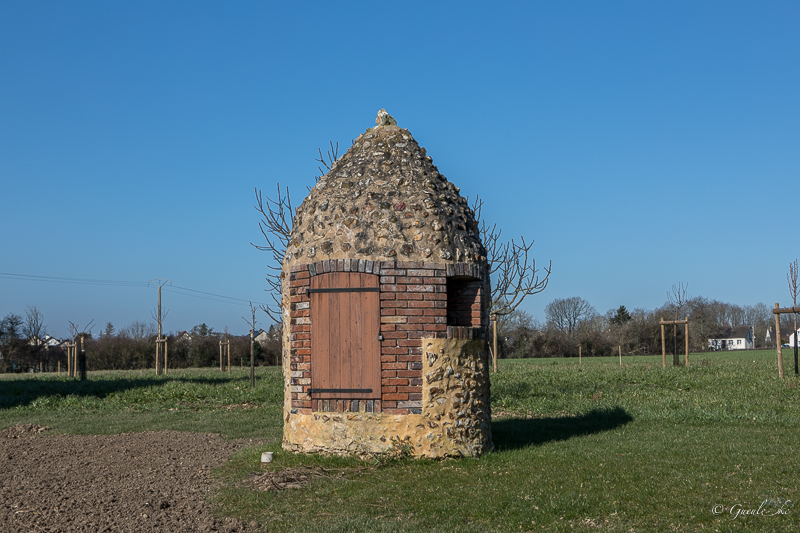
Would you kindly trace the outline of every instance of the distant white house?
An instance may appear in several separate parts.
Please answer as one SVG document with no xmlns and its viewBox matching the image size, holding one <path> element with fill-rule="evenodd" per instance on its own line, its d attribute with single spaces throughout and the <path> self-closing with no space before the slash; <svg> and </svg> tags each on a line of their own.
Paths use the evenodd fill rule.
<svg viewBox="0 0 800 533">
<path fill-rule="evenodd" d="M 265 342 L 269 339 L 268 332 L 262 329 L 258 329 L 255 333 L 254 337 L 254 341 L 261 343 Z"/>
<path fill-rule="evenodd" d="M 792 347 L 794 346 L 795 338 L 800 332 L 799 328 L 797 331 L 789 335 L 788 342 L 789 346 Z M 800 338 L 798 338 L 798 346 L 800 346 Z"/>
<path fill-rule="evenodd" d="M 742 325 L 743 326 L 730 327 L 723 330 L 720 334 L 708 339 L 708 343 L 709 348 L 716 351 L 725 350 L 737 350 L 752 349 L 754 346 L 753 342 L 754 338 L 752 326 Z"/>
<path fill-rule="evenodd" d="M 794 346 L 794 342 L 795 334 L 790 333 L 791 330 L 787 330 L 781 329 L 781 337 L 780 341 L 784 344 L 788 344 L 790 346 Z M 767 345 L 771 345 L 773 343 L 775 336 L 775 328 L 774 326 L 767 329 L 765 340 Z M 800 346 L 800 337 L 798 340 L 798 346 Z M 800 329 L 797 330 L 800 332 Z"/>
<path fill-rule="evenodd" d="M 50 348 L 56 347 L 61 345 L 62 341 L 53 337 L 49 334 L 45 334 L 44 339 L 43 337 L 44 344 Z"/>
<path fill-rule="evenodd" d="M 33 337 L 28 340 L 28 344 L 32 346 L 45 346 L 49 348 L 60 346 L 62 342 L 48 334 L 46 334 L 42 337 Z"/>
<path fill-rule="evenodd" d="M 772 345 L 773 339 L 775 335 L 775 330 L 774 326 L 766 329 L 765 338 L 765 346 L 769 346 Z"/>
</svg>

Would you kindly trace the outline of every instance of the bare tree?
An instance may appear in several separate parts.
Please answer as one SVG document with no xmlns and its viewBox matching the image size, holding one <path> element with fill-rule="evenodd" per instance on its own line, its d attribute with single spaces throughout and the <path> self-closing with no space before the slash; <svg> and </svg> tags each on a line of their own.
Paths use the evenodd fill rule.
<svg viewBox="0 0 800 533">
<path fill-rule="evenodd" d="M 798 263 L 797 259 L 789 263 L 789 272 L 787 275 L 787 280 L 791 298 L 792 296 L 793 307 L 796 311 L 797 306 L 798 290 Z M 798 337 L 797 314 L 795 311 L 793 314 L 794 319 L 793 324 L 794 352 L 795 374 L 798 375 Z"/>
<path fill-rule="evenodd" d="M 9 345 L 15 343 L 18 339 L 20 335 L 22 327 L 24 323 L 22 317 L 14 313 L 8 313 L 0 322 L 0 345 Z"/>
<path fill-rule="evenodd" d="M 255 208 L 260 214 L 259 228 L 266 243 L 262 245 L 251 243 L 257 250 L 269 252 L 271 260 L 268 264 L 269 271 L 266 280 L 268 285 L 267 290 L 273 303 L 259 306 L 273 321 L 282 326 L 283 320 L 281 309 L 281 279 L 282 265 L 286 250 L 290 241 L 293 221 L 296 211 L 292 204 L 288 187 L 283 191 L 278 183 L 275 197 L 264 197 L 259 189 L 255 189 L 256 204 Z M 324 154 L 318 148 L 319 156 L 316 160 L 319 164 L 319 175 L 314 177 L 316 183 L 323 176 L 332 169 L 333 164 L 339 159 L 339 144 L 330 141 L 330 149 Z M 310 191 L 312 187 L 306 187 Z"/>
<path fill-rule="evenodd" d="M 321 149 L 318 149 L 319 154 L 319 158 L 315 160 L 322 165 L 318 167 L 319 172 L 319 176 L 315 176 L 315 181 L 319 181 L 325 174 L 331 170 L 333 165 L 339 158 L 338 152 L 339 148 L 338 142 L 334 145 L 333 141 L 329 141 L 330 145 L 330 150 L 327 151 L 325 155 L 322 154 Z"/>
<path fill-rule="evenodd" d="M 44 319 L 42 314 L 35 305 L 33 306 L 27 306 L 25 313 L 25 321 L 23 327 L 23 334 L 38 347 L 41 343 L 42 345 L 44 335 L 46 334 L 46 327 L 44 324 Z"/>
<path fill-rule="evenodd" d="M 535 260 L 530 253 L 534 242 L 521 237 L 518 244 L 514 239 L 508 242 L 501 241 L 501 231 L 496 224 L 490 226 L 480 219 L 483 201 L 476 196 L 473 209 L 487 256 L 492 284 L 489 306 L 489 314 L 494 317 L 507 315 L 515 311 L 526 297 L 543 291 L 547 286 L 552 265 L 550 261 L 544 269 L 537 269 Z M 292 204 L 288 187 L 283 191 L 278 183 L 276 197 L 264 197 L 259 189 L 255 188 L 256 204 L 255 208 L 261 216 L 259 227 L 266 244 L 251 243 L 254 247 L 271 255 L 271 260 L 267 266 L 270 270 L 266 278 L 272 304 L 259 306 L 276 323 L 285 326 L 281 305 L 282 264 L 290 239 L 296 209 Z M 315 177 L 315 182 L 331 170 L 338 157 L 338 144 L 331 143 L 326 155 L 319 149 L 318 167 L 320 175 Z M 496 354 L 492 354 L 496 362 Z"/>
<path fill-rule="evenodd" d="M 577 297 L 572 297 L 564 299 L 555 299 L 546 306 L 545 312 L 547 323 L 560 331 L 570 335 L 575 332 L 582 321 L 590 319 L 597 315 L 596 311 L 587 301 Z"/>
<path fill-rule="evenodd" d="M 35 305 L 33 306 L 26 306 L 25 317 L 25 321 L 23 325 L 23 333 L 31 346 L 31 350 L 29 355 L 32 365 L 36 368 L 42 369 L 43 357 L 46 351 L 43 338 L 46 333 L 46 327 L 44 324 L 44 319 L 42 314 Z"/>
<path fill-rule="evenodd" d="M 612 309 L 607 312 L 605 317 L 609 332 L 613 335 L 620 349 L 624 346 L 627 352 L 628 348 L 627 346 L 630 327 L 629 324 L 633 318 L 624 305 L 622 305 L 616 309 Z"/>
<path fill-rule="evenodd" d="M 770 323 L 773 318 L 773 314 L 768 306 L 762 302 L 752 305 L 748 305 L 744 306 L 745 314 L 745 324 L 753 324 L 754 345 L 754 349 L 763 346 L 765 341 L 767 330 L 770 326 Z"/>
<path fill-rule="evenodd" d="M 251 322 L 248 322 L 243 316 L 242 318 L 250 327 L 250 377 L 251 389 L 255 388 L 254 369 L 254 342 L 256 319 L 256 309 L 250 301 L 250 307 L 252 318 Z"/>
<path fill-rule="evenodd" d="M 552 262 L 542 269 L 537 269 L 535 260 L 530 254 L 534 241 L 527 242 L 521 235 L 519 245 L 514 239 L 505 242 L 501 240 L 502 231 L 496 224 L 490 225 L 481 219 L 483 201 L 477 196 L 472 206 L 476 222 L 478 222 L 482 242 L 486 250 L 492 284 L 489 308 L 490 315 L 507 315 L 514 311 L 526 297 L 543 292 L 548 284 L 552 266 Z"/>
<path fill-rule="evenodd" d="M 70 327 L 70 331 L 72 338 L 72 343 L 75 348 L 75 338 L 76 336 L 80 338 L 80 352 L 75 351 L 79 354 L 77 364 L 79 368 L 77 369 L 73 366 L 73 377 L 76 370 L 79 372 L 79 376 L 81 380 L 85 380 L 87 378 L 86 355 L 85 351 L 84 340 L 87 335 L 91 336 L 91 330 L 94 321 L 93 319 L 81 330 L 79 325 L 69 321 Z"/>
<path fill-rule="evenodd" d="M 677 286 L 673 284 L 672 290 L 667 292 L 667 298 L 670 306 L 674 311 L 674 320 L 677 321 L 681 310 L 687 303 L 689 299 L 687 293 L 688 284 L 684 285 L 681 281 Z M 673 366 L 680 366 L 680 359 L 678 354 L 677 341 L 677 324 L 673 324 Z"/>
<path fill-rule="evenodd" d="M 133 323 L 126 327 L 121 331 L 121 335 L 128 337 L 137 342 L 143 342 L 156 333 L 156 328 L 152 323 L 148 324 L 141 321 L 134 321 Z"/>
<path fill-rule="evenodd" d="M 166 337 L 162 337 L 163 329 L 163 321 L 168 314 L 168 311 L 162 314 L 162 287 L 168 283 L 172 284 L 170 279 L 156 278 L 149 281 L 148 284 L 153 283 L 158 287 L 158 301 L 157 308 L 150 313 L 153 319 L 157 321 L 157 335 L 155 347 L 155 367 L 156 375 L 167 374 L 167 350 L 168 350 Z"/>
<path fill-rule="evenodd" d="M 292 205 L 288 187 L 282 192 L 280 184 L 277 184 L 277 195 L 273 198 L 262 196 L 262 192 L 255 188 L 256 204 L 255 208 L 260 214 L 259 228 L 267 244 L 260 245 L 251 243 L 256 249 L 268 252 L 271 257 L 268 263 L 267 290 L 273 302 L 267 305 L 260 305 L 261 309 L 274 321 L 280 325 L 284 324 L 281 308 L 282 265 L 286 250 L 290 241 L 293 221 L 296 210 Z"/>
</svg>

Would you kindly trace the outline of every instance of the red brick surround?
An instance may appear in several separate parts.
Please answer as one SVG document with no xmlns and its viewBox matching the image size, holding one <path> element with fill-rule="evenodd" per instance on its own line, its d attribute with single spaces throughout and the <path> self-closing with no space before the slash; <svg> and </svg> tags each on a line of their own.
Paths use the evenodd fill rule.
<svg viewBox="0 0 800 533">
<path fill-rule="evenodd" d="M 482 328 L 484 282 L 486 275 L 478 265 L 390 261 L 385 262 L 345 259 L 321 261 L 292 267 L 289 277 L 290 300 L 291 304 L 290 341 L 291 401 L 293 410 L 309 413 L 313 411 L 338 412 L 360 411 L 393 414 L 421 413 L 422 401 L 422 338 L 464 337 L 464 327 Z M 309 298 L 306 293 L 311 276 L 329 272 L 363 272 L 380 276 L 381 351 L 381 400 L 312 400 L 307 390 L 311 387 L 311 357 L 312 327 L 310 319 Z M 448 277 L 459 291 L 451 296 L 450 307 L 450 322 L 448 322 Z M 478 335 L 478 331 L 470 331 L 469 336 Z"/>
</svg>

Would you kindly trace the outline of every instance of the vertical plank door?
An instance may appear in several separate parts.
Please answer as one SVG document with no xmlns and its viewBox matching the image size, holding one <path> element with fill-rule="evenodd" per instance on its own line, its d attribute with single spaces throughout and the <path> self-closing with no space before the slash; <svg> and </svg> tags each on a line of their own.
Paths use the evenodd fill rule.
<svg viewBox="0 0 800 533">
<path fill-rule="evenodd" d="M 364 273 L 334 272 L 311 277 L 310 287 L 312 399 L 381 399 L 380 343 L 378 336 L 380 332 L 379 279 L 376 275 Z"/>
</svg>

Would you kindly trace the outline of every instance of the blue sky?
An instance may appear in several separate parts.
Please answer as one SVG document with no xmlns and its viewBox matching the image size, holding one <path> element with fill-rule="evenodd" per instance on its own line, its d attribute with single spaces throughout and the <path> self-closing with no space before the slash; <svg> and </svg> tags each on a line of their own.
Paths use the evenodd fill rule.
<svg viewBox="0 0 800 533">
<path fill-rule="evenodd" d="M 525 302 L 524 308 L 542 321 L 544 305 L 556 298 L 581 296 L 602 313 L 613 307 L 657 308 L 674 282 L 688 283 L 689 293 L 740 304 L 788 302 L 785 272 L 800 252 L 791 239 L 799 224 L 788 220 L 800 180 L 800 6 L 795 2 L 404 2 L 400 3 L 144 2 L 30 2 L 0 5 L 0 182 L 2 186 L 0 272 L 33 276 L 138 282 L 133 286 L 84 284 L 0 277 L 0 316 L 38 306 L 52 335 L 67 335 L 68 321 L 124 327 L 136 320 L 150 321 L 157 291 L 145 283 L 156 276 L 173 280 L 164 294 L 165 330 L 178 331 L 200 323 L 244 334 L 248 300 L 264 302 L 267 255 L 249 245 L 260 240 L 253 188 L 272 192 L 277 182 L 290 188 L 298 204 L 315 176 L 317 149 L 337 141 L 342 148 L 373 124 L 377 109 L 386 108 L 428 151 L 441 172 L 471 197 L 478 194 L 485 199 L 484 218 L 499 223 L 506 235 L 532 238 L 538 262 L 554 263 L 549 289 Z M 176 286 L 236 298 L 242 301 L 189 293 Z"/>
</svg>

